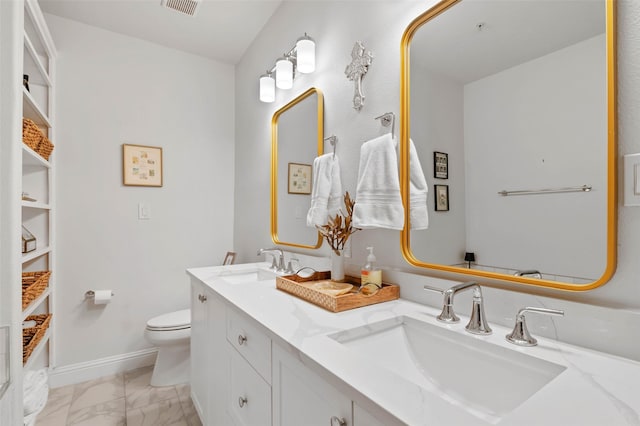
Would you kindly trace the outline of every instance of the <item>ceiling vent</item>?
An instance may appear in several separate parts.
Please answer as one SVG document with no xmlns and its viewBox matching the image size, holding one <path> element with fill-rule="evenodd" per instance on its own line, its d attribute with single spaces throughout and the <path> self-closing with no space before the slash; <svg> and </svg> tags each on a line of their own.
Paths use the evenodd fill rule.
<svg viewBox="0 0 640 426">
<path fill-rule="evenodd" d="M 195 16 L 198 8 L 202 0 L 162 0 L 161 5 L 165 7 L 190 16 Z"/>
</svg>

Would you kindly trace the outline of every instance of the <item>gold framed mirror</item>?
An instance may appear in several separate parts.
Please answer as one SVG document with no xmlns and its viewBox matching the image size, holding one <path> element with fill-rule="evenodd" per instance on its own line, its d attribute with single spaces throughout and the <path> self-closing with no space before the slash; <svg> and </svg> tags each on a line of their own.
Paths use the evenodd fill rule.
<svg viewBox="0 0 640 426">
<path fill-rule="evenodd" d="M 454 273 L 491 282 L 512 283 L 571 291 L 587 291 L 605 284 L 615 272 L 617 219 L 616 88 L 616 37 L 615 0 L 546 1 L 443 0 L 411 22 L 403 34 L 401 45 L 401 186 L 405 211 L 405 227 L 400 238 L 403 256 L 410 264 L 439 273 Z M 422 231 L 410 230 L 411 166 L 421 165 L 428 184 L 429 229 Z M 411 143 L 415 146 L 417 157 L 410 156 Z M 446 194 L 446 200 L 436 199 L 435 193 Z"/>
<path fill-rule="evenodd" d="M 275 244 L 301 248 L 316 249 L 322 245 L 322 237 L 317 230 L 306 225 L 306 218 L 311 198 L 312 172 L 311 167 L 315 158 L 323 154 L 324 148 L 323 126 L 324 120 L 323 93 L 315 88 L 310 88 L 274 113 L 271 124 L 272 136 L 271 165 L 271 237 Z"/>
</svg>

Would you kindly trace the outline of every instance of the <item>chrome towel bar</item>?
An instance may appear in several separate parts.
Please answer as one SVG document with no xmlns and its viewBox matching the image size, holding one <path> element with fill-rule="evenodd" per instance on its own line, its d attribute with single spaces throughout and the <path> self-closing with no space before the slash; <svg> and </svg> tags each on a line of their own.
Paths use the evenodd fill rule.
<svg viewBox="0 0 640 426">
<path fill-rule="evenodd" d="M 498 194 L 503 196 L 524 195 L 541 194 L 554 193 L 577 192 L 588 192 L 592 190 L 592 186 L 586 185 L 573 187 L 553 188 L 548 189 L 528 190 L 514 190 L 510 191 L 504 190 L 498 192 Z"/>
</svg>

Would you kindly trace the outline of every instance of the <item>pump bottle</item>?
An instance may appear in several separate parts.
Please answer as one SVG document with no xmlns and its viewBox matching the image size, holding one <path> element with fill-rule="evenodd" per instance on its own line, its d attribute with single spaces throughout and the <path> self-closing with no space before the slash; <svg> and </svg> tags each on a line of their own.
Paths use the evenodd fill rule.
<svg viewBox="0 0 640 426">
<path fill-rule="evenodd" d="M 376 258 L 373 252 L 373 247 L 366 247 L 369 252 L 365 265 L 361 268 L 361 286 L 364 286 L 368 284 L 374 284 L 379 287 L 383 286 L 382 285 L 382 271 L 375 265 Z"/>
</svg>

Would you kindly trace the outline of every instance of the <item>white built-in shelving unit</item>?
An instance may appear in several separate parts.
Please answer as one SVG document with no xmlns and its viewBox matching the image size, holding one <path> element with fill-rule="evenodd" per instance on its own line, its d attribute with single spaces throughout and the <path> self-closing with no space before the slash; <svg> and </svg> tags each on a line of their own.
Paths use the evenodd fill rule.
<svg viewBox="0 0 640 426">
<path fill-rule="evenodd" d="M 55 365 L 52 337 L 55 333 L 54 301 L 56 280 L 55 261 L 55 173 L 55 150 L 47 160 L 19 140 L 15 142 L 22 144 L 22 190 L 37 201 L 21 201 L 22 213 L 22 225 L 36 237 L 37 249 L 22 255 L 22 272 L 28 272 L 48 270 L 52 272 L 47 290 L 25 308 L 22 313 L 23 320 L 33 314 L 53 313 L 50 325 L 44 337 L 32 353 L 24 367 L 25 369 L 51 367 Z M 32 119 L 44 134 L 56 145 L 54 112 L 55 48 L 41 11 L 36 0 L 24 0 L 24 33 L 23 74 L 28 75 L 29 90 L 23 86 L 22 95 L 22 117 Z"/>
</svg>

